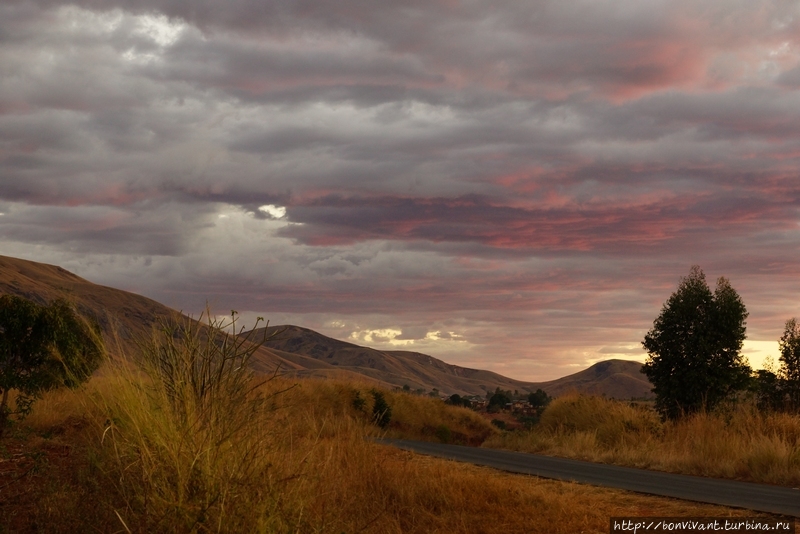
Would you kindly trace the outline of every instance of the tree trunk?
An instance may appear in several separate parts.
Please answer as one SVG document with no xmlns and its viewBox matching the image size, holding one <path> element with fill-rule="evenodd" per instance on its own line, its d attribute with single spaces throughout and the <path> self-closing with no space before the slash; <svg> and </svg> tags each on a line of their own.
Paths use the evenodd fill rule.
<svg viewBox="0 0 800 534">
<path fill-rule="evenodd" d="M 4 432 L 7 425 L 9 414 L 8 405 L 9 389 L 3 390 L 2 401 L 0 401 L 0 440 L 3 436 Z"/>
</svg>

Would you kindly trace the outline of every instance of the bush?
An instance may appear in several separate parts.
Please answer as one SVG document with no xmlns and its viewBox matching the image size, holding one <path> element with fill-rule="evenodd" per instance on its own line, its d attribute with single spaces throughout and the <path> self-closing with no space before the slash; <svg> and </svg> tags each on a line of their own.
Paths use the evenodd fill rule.
<svg viewBox="0 0 800 534">
<path fill-rule="evenodd" d="M 542 413 L 537 430 L 552 433 L 564 433 L 589 432 L 594 433 L 598 442 L 603 445 L 610 446 L 636 441 L 642 437 L 657 434 L 661 431 L 662 425 L 655 413 L 650 410 L 640 409 L 614 400 L 597 397 L 571 395 L 555 399 Z"/>
<path fill-rule="evenodd" d="M 267 383 L 275 376 L 257 380 L 248 363 L 259 344 L 250 342 L 249 335 L 236 335 L 235 313 L 229 322 L 218 321 L 206 311 L 207 325 L 185 318 L 163 320 L 150 339 L 140 341 L 136 370 L 121 361 L 109 374 L 119 381 L 113 394 L 101 400 L 108 419 L 102 438 L 104 454 L 110 455 L 118 470 L 111 475 L 126 506 L 126 514 L 138 521 L 143 531 L 197 532 L 218 529 L 218 525 L 236 520 L 231 515 L 244 497 L 260 500 L 249 504 L 262 506 L 266 496 L 260 492 L 248 493 L 248 487 L 262 487 L 270 472 L 269 437 L 264 424 L 269 408 L 268 401 L 293 386 L 268 392 Z"/>
<path fill-rule="evenodd" d="M 439 425 L 436 429 L 435 435 L 441 442 L 446 444 L 452 442 L 452 433 L 450 429 L 445 425 Z"/>
<path fill-rule="evenodd" d="M 33 403 L 42 392 L 62 386 L 75 387 L 85 381 L 98 368 L 105 353 L 99 326 L 83 317 L 65 300 L 56 300 L 48 306 L 41 306 L 29 300 L 11 295 L 2 295 L 0 299 L 0 398 L 0 438 L 3 434 L 11 415 L 25 417 L 30 411 Z M 16 390 L 15 409 L 11 409 L 9 399 L 11 390 Z"/>
<path fill-rule="evenodd" d="M 506 430 L 506 424 L 503 420 L 497 419 L 493 419 L 491 422 L 494 426 L 502 430 Z"/>
<path fill-rule="evenodd" d="M 385 399 L 384 394 L 374 389 L 371 392 L 374 401 L 372 410 L 373 420 L 379 427 L 386 428 L 391 420 L 392 412 L 391 408 Z"/>
<path fill-rule="evenodd" d="M 543 390 L 540 388 L 534 392 L 530 393 L 528 397 L 528 401 L 532 407 L 538 410 L 543 408 L 547 406 L 553 399 Z"/>
<path fill-rule="evenodd" d="M 511 398 L 509 393 L 501 390 L 498 386 L 495 392 L 489 399 L 487 409 L 490 413 L 494 413 L 505 408 L 507 404 L 511 402 Z"/>
</svg>

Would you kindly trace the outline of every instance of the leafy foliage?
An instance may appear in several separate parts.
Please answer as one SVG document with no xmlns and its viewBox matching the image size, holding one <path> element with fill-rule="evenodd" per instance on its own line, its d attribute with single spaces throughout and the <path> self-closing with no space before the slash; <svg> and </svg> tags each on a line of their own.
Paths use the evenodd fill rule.
<svg viewBox="0 0 800 534">
<path fill-rule="evenodd" d="M 540 388 L 534 392 L 530 393 L 528 397 L 528 401 L 533 408 L 540 409 L 545 407 L 553 400 L 549 395 Z"/>
<path fill-rule="evenodd" d="M 452 433 L 449 427 L 444 424 L 437 426 L 435 433 L 436 437 L 438 438 L 440 442 L 448 444 L 452 442 Z"/>
<path fill-rule="evenodd" d="M 391 420 L 392 412 L 391 408 L 387 402 L 382 392 L 373 389 L 371 392 L 374 401 L 372 413 L 375 424 L 382 428 L 386 428 Z"/>
<path fill-rule="evenodd" d="M 367 401 L 363 398 L 358 390 L 355 390 L 353 394 L 352 405 L 355 410 L 363 412 Z"/>
<path fill-rule="evenodd" d="M 800 326 L 794 317 L 786 322 L 784 333 L 779 341 L 780 357 L 781 366 L 779 372 L 781 378 L 792 409 L 796 409 L 800 408 Z"/>
<path fill-rule="evenodd" d="M 688 277 L 683 278 L 678 288 L 664 305 L 652 328 L 645 337 L 643 344 L 649 356 L 642 370 L 654 385 L 656 407 L 663 417 L 674 418 L 706 408 L 712 408 L 735 391 L 742 389 L 749 383 L 750 369 L 741 354 L 748 313 L 742 300 L 726 278 L 719 278 L 714 294 L 708 287 L 703 271 L 697 266 L 693 266 Z"/>
<path fill-rule="evenodd" d="M 487 410 L 488 411 L 493 413 L 505 408 L 508 403 L 511 403 L 511 397 L 510 392 L 504 391 L 498 387 L 495 392 L 489 399 Z"/>
<path fill-rule="evenodd" d="M 446 402 L 446 403 L 454 406 L 471 407 L 471 401 L 466 397 L 462 397 L 457 394 L 452 394 Z"/>
<path fill-rule="evenodd" d="M 507 427 L 505 421 L 498 419 L 492 419 L 491 424 L 498 428 L 504 431 Z"/>
<path fill-rule="evenodd" d="M 783 410 L 785 406 L 785 381 L 778 376 L 770 369 L 760 369 L 756 371 L 752 381 L 751 390 L 754 392 L 757 405 L 760 410 Z"/>
<path fill-rule="evenodd" d="M 104 351 L 99 326 L 85 319 L 65 300 L 56 300 L 48 306 L 42 306 L 23 298 L 11 295 L 2 295 L 0 299 L 0 395 L 0 438 L 3 433 L 11 415 L 26 416 L 30 411 L 33 403 L 41 392 L 61 386 L 75 387 L 84 381 L 99 367 Z M 17 390 L 14 409 L 10 407 L 9 395 L 12 390 Z"/>
</svg>

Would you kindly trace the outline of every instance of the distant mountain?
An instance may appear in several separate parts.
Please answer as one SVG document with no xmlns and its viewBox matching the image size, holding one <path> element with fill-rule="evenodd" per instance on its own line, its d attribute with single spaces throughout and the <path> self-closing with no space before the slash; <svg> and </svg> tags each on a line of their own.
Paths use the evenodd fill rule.
<svg viewBox="0 0 800 534">
<path fill-rule="evenodd" d="M 490 371 L 460 367 L 421 353 L 405 351 L 381 351 L 334 339 L 305 328 L 292 325 L 255 330 L 252 339 L 273 334 L 255 353 L 251 364 L 257 372 L 270 373 L 275 371 L 292 376 L 365 380 L 384 387 L 409 387 L 413 390 L 431 391 L 434 387 L 444 394 L 482 395 L 499 387 L 505 390 L 532 391 L 540 387 L 554 397 L 569 391 L 604 395 L 618 398 L 651 397 L 651 385 L 640 371 L 641 365 L 634 362 L 615 360 L 600 362 L 581 372 L 549 382 L 535 383 L 515 380 Z M 124 346 L 137 338 L 148 335 L 159 318 L 174 316 L 177 312 L 153 300 L 128 292 L 91 283 L 59 267 L 0 255 L 0 294 L 14 294 L 43 304 L 59 297 L 67 297 L 84 313 L 95 317 L 100 323 L 108 337 L 120 339 Z"/>
<path fill-rule="evenodd" d="M 540 383 L 535 387 L 540 387 L 550 395 L 555 397 L 573 391 L 585 394 L 604 395 L 611 398 L 628 399 L 632 398 L 645 399 L 653 399 L 652 385 L 647 378 L 641 371 L 642 364 L 633 361 L 613 359 L 599 362 L 584 370 L 552 381 Z"/>
<path fill-rule="evenodd" d="M 322 376 L 324 369 L 344 370 L 373 378 L 397 387 L 408 385 L 412 390 L 421 389 L 428 391 L 435 387 L 444 394 L 482 395 L 499 387 L 504 390 L 531 391 L 541 388 L 552 396 L 558 396 L 571 391 L 608 396 L 614 398 L 652 398 L 651 385 L 646 376 L 641 373 L 641 363 L 622 360 L 611 360 L 600 362 L 583 371 L 549 382 L 528 382 L 515 380 L 490 371 L 467 368 L 449 364 L 426 354 L 406 351 L 381 351 L 334 339 L 305 328 L 290 325 L 271 327 L 254 331 L 255 337 L 272 336 L 265 342 L 266 346 L 282 354 L 300 354 L 321 363 L 311 374 Z M 299 370 L 298 375 L 310 374 Z"/>
<path fill-rule="evenodd" d="M 472 369 L 449 364 L 431 356 L 415 352 L 401 351 L 382 351 L 334 339 L 305 328 L 289 325 L 256 330 L 253 337 L 260 339 L 266 330 L 268 336 L 273 335 L 263 344 L 281 355 L 297 354 L 312 358 L 319 364 L 310 372 L 295 372 L 300 376 L 310 374 L 321 377 L 325 370 L 356 373 L 396 387 L 408 386 L 413 390 L 422 389 L 427 392 L 435 388 L 444 394 L 482 395 L 499 387 L 506 390 L 530 391 L 532 383 L 512 379 L 490 371 Z"/>
</svg>

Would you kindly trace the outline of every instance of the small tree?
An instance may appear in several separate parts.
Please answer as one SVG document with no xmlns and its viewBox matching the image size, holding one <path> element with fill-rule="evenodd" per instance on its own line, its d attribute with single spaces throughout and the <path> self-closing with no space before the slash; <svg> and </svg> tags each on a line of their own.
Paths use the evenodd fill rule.
<svg viewBox="0 0 800 534">
<path fill-rule="evenodd" d="M 796 409 L 800 408 L 800 327 L 794 317 L 786 322 L 784 333 L 779 342 L 780 355 L 779 360 L 781 364 L 779 371 L 780 378 L 784 380 L 783 385 L 792 409 Z"/>
<path fill-rule="evenodd" d="M 462 397 L 457 394 L 452 394 L 446 402 L 446 403 L 454 406 L 471 407 L 471 403 L 468 397 Z"/>
<path fill-rule="evenodd" d="M 745 388 L 749 384 L 750 369 L 740 353 L 745 336 L 746 309 L 740 297 L 725 278 L 719 278 L 713 295 L 707 284 L 703 271 L 697 266 L 693 266 L 688 277 L 682 279 L 677 290 L 670 296 L 642 343 L 649 356 L 642 370 L 653 384 L 656 397 L 656 407 L 664 418 L 672 418 L 704 408 L 712 408 L 735 391 Z"/>
<path fill-rule="evenodd" d="M 84 319 L 65 300 L 56 300 L 48 306 L 41 306 L 29 300 L 11 295 L 2 295 L 0 299 L 0 395 L 0 438 L 5 430 L 12 415 L 23 417 L 29 413 L 33 403 L 43 391 L 61 386 L 74 387 L 85 381 L 100 364 L 104 351 L 99 326 Z M 18 392 L 12 409 L 9 395 L 12 389 Z"/>
<path fill-rule="evenodd" d="M 372 412 L 373 416 L 373 420 L 380 428 L 386 428 L 391 420 L 392 410 L 390 406 L 387 402 L 382 392 L 372 389 L 371 393 L 373 397 L 373 407 Z"/>
<path fill-rule="evenodd" d="M 528 395 L 528 401 L 530 405 L 538 410 L 543 408 L 547 406 L 553 399 L 543 390 L 540 388 L 533 392 Z"/>
<path fill-rule="evenodd" d="M 504 391 L 497 387 L 495 393 L 490 397 L 488 402 L 487 411 L 494 413 L 500 410 L 505 408 L 507 404 L 511 403 L 511 397 L 510 392 Z"/>
<path fill-rule="evenodd" d="M 785 409 L 785 381 L 776 375 L 770 368 L 757 370 L 752 378 L 751 385 L 751 389 L 755 396 L 758 408 L 762 410 L 781 410 Z"/>
</svg>

